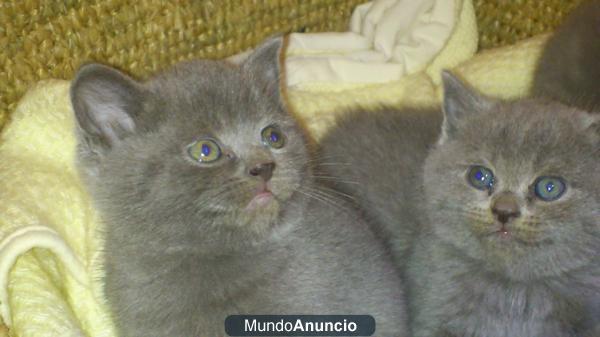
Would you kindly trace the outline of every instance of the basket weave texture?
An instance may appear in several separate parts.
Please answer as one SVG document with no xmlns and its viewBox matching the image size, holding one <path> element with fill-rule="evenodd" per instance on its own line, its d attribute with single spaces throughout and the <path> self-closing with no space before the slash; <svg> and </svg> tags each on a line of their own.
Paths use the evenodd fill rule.
<svg viewBox="0 0 600 337">
<path fill-rule="evenodd" d="M 92 60 L 113 65 L 126 71 L 135 76 L 142 77 L 182 60 L 193 58 L 219 58 L 231 55 L 251 47 L 272 34 L 282 32 L 304 31 L 308 32 L 345 30 L 350 16 L 354 7 L 368 0 L 116 0 L 18 0 L 1 0 L 0 10 L 0 128 L 4 125 L 10 112 L 30 85 L 42 79 L 54 78 L 69 79 L 81 64 Z"/>
<path fill-rule="evenodd" d="M 512 44 L 520 40 L 539 34 L 552 31 L 559 25 L 570 11 L 583 0 L 473 0 L 477 18 L 480 39 L 479 44 L 480 49 L 492 48 Z"/>
<path fill-rule="evenodd" d="M 92 60 L 113 65 L 140 78 L 182 60 L 193 58 L 219 58 L 231 55 L 254 46 L 266 37 L 278 32 L 306 31 L 311 32 L 345 30 L 353 8 L 366 0 L 105 0 L 0 0 L 0 131 L 18 101 L 30 85 L 40 80 L 49 78 L 70 79 L 81 64 Z M 480 47 L 487 48 L 509 44 L 526 37 L 551 30 L 559 24 L 564 15 L 582 0 L 474 0 L 480 31 Z"/>
</svg>

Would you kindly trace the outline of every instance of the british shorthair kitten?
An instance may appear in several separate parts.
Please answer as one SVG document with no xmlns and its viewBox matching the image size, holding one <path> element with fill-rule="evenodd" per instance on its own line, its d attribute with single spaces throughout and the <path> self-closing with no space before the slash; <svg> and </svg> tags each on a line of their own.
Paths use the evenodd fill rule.
<svg viewBox="0 0 600 337">
<path fill-rule="evenodd" d="M 357 112 L 341 122 L 342 130 L 333 130 L 321 143 L 323 160 L 335 160 L 345 164 L 325 166 L 327 174 L 342 180 L 359 182 L 352 187 L 339 182 L 336 187 L 356 198 L 367 214 L 379 221 L 383 230 L 392 233 L 392 246 L 408 280 L 409 315 L 413 337 L 453 336 L 458 337 L 584 337 L 600 335 L 600 198 L 600 116 L 571 108 L 556 102 L 532 99 L 509 102 L 488 99 L 467 87 L 449 73 L 444 73 L 443 124 L 440 112 L 412 110 L 370 112 L 361 117 Z M 354 141 L 367 138 L 367 142 Z"/>
<path fill-rule="evenodd" d="M 444 108 L 445 118 L 440 139 L 425 161 L 423 175 L 426 228 L 418 238 L 408 269 L 414 336 L 548 337 L 597 336 L 600 310 L 600 150 L 600 117 L 555 102 L 531 99 L 512 102 L 498 102 L 485 98 L 446 73 Z"/>
<path fill-rule="evenodd" d="M 191 337 L 224 336 L 224 319 L 231 314 L 366 314 L 375 316 L 378 336 L 406 336 L 405 308 L 401 283 L 390 256 L 360 216 L 329 195 L 315 181 L 304 133 L 286 109 L 280 89 L 279 56 L 283 40 L 274 38 L 261 46 L 239 67 L 219 61 L 194 61 L 181 64 L 145 82 L 138 82 L 109 67 L 94 64 L 82 67 L 72 85 L 71 95 L 78 126 L 78 167 L 104 223 L 106 272 L 105 291 L 121 336 Z"/>
</svg>

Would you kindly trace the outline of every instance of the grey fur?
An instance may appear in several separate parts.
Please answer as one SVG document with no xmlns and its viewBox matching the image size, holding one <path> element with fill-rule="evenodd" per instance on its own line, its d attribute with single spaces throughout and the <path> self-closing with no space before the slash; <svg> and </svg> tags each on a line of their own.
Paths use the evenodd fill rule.
<svg viewBox="0 0 600 337">
<path fill-rule="evenodd" d="M 278 59 L 282 39 L 273 39 L 262 45 L 239 67 L 216 61 L 195 61 L 182 64 L 144 83 L 139 83 L 108 67 L 93 65 L 82 67 L 72 85 L 71 96 L 78 122 L 78 166 L 105 224 L 106 294 L 122 336 L 165 337 L 224 336 L 224 318 L 231 314 L 372 314 L 376 319 L 378 336 L 406 336 L 404 300 L 399 277 L 390 257 L 365 222 L 346 205 L 314 181 L 310 157 L 302 130 L 286 110 L 280 96 Z M 251 176 L 248 169 L 266 160 L 276 164 L 270 184 L 277 201 L 251 212 L 244 209 L 256 192 L 259 177 Z M 219 141 L 228 157 L 211 164 L 200 164 L 189 160 L 185 152 L 186 146 L 199 137 L 210 137 Z M 286 135 L 285 148 L 269 149 L 261 142 L 261 129 L 275 122 Z"/>
<path fill-rule="evenodd" d="M 422 232 L 409 263 L 410 297 L 414 337 L 443 335 L 501 337 L 519 337 L 586 336 L 599 319 L 591 309 L 600 299 L 600 207 L 599 136 L 596 128 L 600 122 L 597 117 L 554 102 L 531 99 L 513 102 L 491 102 L 486 105 L 469 104 L 473 99 L 473 92 L 466 87 L 445 85 L 445 98 L 457 97 L 473 109 L 463 111 L 457 134 L 437 146 L 426 159 L 424 171 L 425 203 L 429 229 Z M 499 224 L 492 213 L 492 203 L 503 194 L 514 194 L 522 215 L 507 224 L 511 237 L 506 240 L 498 235 Z M 566 195 L 556 201 L 546 202 L 535 198 L 531 187 L 535 179 L 542 175 L 562 176 L 568 184 Z M 494 171 L 496 181 L 491 194 L 471 187 L 465 179 L 469 165 L 485 165 Z M 446 110 L 446 116 L 455 113 Z"/>
<path fill-rule="evenodd" d="M 600 0 L 586 0 L 568 16 L 563 25 L 559 27 L 550 39 L 544 50 L 536 70 L 532 91 L 535 96 L 544 96 L 558 100 L 566 104 L 575 106 L 585 110 L 591 110 L 598 111 L 600 106 L 600 68 L 598 60 L 600 60 Z"/>
<path fill-rule="evenodd" d="M 403 265 L 412 241 L 419 227 L 420 202 L 422 194 L 422 167 L 428 151 L 434 144 L 438 137 L 442 121 L 442 112 L 436 109 L 407 108 L 399 111 L 392 108 L 382 108 L 375 110 L 358 110 L 345 114 L 327 134 L 320 143 L 319 175 L 336 189 L 349 195 L 361 207 L 368 218 L 377 226 L 381 237 L 387 241 L 393 249 L 397 264 Z"/>
<path fill-rule="evenodd" d="M 434 118 L 432 123 L 413 123 L 415 110 L 367 112 L 360 118 L 360 111 L 341 121 L 340 130 L 333 130 L 321 145 L 325 162 L 332 156 L 339 163 L 352 163 L 342 169 L 333 166 L 327 172 L 338 180 L 355 179 L 355 188 L 336 186 L 353 196 L 393 239 L 392 245 L 401 266 L 406 265 L 406 251 L 410 254 L 405 271 L 408 281 L 409 313 L 413 337 L 530 337 L 599 336 L 600 278 L 600 224 L 599 117 L 555 102 L 532 99 L 510 102 L 491 100 L 479 95 L 446 72 L 443 76 L 445 89 L 444 106 L 445 121 Z M 504 239 L 495 233 L 499 226 L 491 210 L 492 202 L 505 194 L 515 195 L 522 215 L 508 223 L 510 238 Z M 559 175 L 567 181 L 567 192 L 561 199 L 551 202 L 536 200 L 530 186 L 539 175 Z M 490 194 L 471 187 L 466 180 L 467 167 L 478 164 L 491 168 L 497 177 L 495 188 Z M 438 143 L 431 130 L 443 123 Z M 423 110 L 423 120 L 437 114 Z"/>
</svg>

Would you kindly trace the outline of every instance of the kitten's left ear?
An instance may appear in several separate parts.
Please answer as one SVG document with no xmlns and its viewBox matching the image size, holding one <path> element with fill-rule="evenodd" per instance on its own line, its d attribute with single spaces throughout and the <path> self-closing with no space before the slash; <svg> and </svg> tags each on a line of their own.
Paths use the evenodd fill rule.
<svg viewBox="0 0 600 337">
<path fill-rule="evenodd" d="M 98 64 L 89 64 L 81 67 L 71 85 L 70 92 L 71 101 L 79 128 L 83 136 L 91 140 L 98 149 L 105 148 L 110 148 L 136 132 L 136 122 L 142 110 L 145 99 L 147 95 L 142 85 L 114 68 Z"/>
<path fill-rule="evenodd" d="M 256 81 L 258 85 L 262 87 L 279 100 L 280 100 L 280 92 L 281 68 L 280 58 L 284 42 L 282 35 L 267 40 L 257 47 L 255 51 L 251 53 L 241 66 L 242 70 L 247 74 L 252 81 Z"/>
<path fill-rule="evenodd" d="M 456 134 L 462 120 L 467 116 L 489 110 L 494 105 L 494 101 L 487 98 L 470 88 L 450 72 L 443 70 L 442 77 L 444 93 L 442 109 L 444 113 L 444 120 L 442 128 L 442 134 L 438 143 L 441 144 L 445 142 Z"/>
</svg>

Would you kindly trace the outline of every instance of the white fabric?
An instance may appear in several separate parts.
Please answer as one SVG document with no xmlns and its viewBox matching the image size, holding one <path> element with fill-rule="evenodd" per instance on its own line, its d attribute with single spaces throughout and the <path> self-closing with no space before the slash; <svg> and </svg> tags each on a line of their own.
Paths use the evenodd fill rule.
<svg viewBox="0 0 600 337">
<path fill-rule="evenodd" d="M 460 0 L 376 0 L 359 6 L 353 11 L 349 32 L 337 33 L 297 33 L 291 34 L 287 50 L 286 69 L 287 84 L 292 87 L 306 83 L 322 82 L 329 83 L 378 83 L 398 80 L 402 76 L 422 70 L 441 51 L 454 28 L 456 16 L 455 6 L 460 5 Z"/>
</svg>

